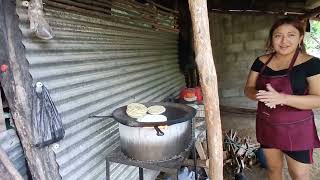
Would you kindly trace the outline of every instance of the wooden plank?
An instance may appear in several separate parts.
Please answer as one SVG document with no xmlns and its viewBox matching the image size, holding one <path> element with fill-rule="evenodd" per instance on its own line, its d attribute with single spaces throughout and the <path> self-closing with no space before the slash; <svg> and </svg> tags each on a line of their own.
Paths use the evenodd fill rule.
<svg viewBox="0 0 320 180">
<path fill-rule="evenodd" d="M 195 144 L 195 146 L 201 160 L 205 160 L 205 162 L 208 158 L 207 159 L 207 154 L 206 154 L 204 149 L 200 141 L 196 141 Z M 208 168 L 205 168 L 205 171 L 207 175 L 209 175 Z"/>
<path fill-rule="evenodd" d="M 6 153 L 2 148 L 0 145 L 0 161 L 1 163 L 7 171 L 7 174 L 13 178 L 11 179 L 18 180 L 23 180 L 23 178 L 18 171 L 14 166 L 13 164 Z"/>
<path fill-rule="evenodd" d="M 194 46 L 196 58 L 196 63 L 199 71 L 200 77 L 200 82 L 204 98 L 205 112 L 208 142 L 209 154 L 209 178 L 213 180 L 218 180 L 223 179 L 223 160 L 222 137 L 221 123 L 219 105 L 219 101 L 217 79 L 216 69 L 214 63 L 211 45 L 209 26 L 207 4 L 207 0 L 189 0 L 189 7 L 191 15 L 193 31 Z"/>
<path fill-rule="evenodd" d="M 206 157 L 208 155 L 207 142 L 206 140 L 202 142 L 202 146 L 205 154 L 206 154 Z"/>
<path fill-rule="evenodd" d="M 197 164 L 197 167 L 204 167 L 202 168 L 208 169 L 209 167 L 209 162 L 208 160 L 204 160 L 198 159 L 196 160 Z M 185 159 L 183 163 L 184 166 L 194 166 L 194 159 Z"/>
<path fill-rule="evenodd" d="M 195 142 L 195 146 L 196 148 L 198 153 L 201 160 L 206 160 L 207 158 L 207 156 L 202 146 L 201 142 L 197 141 Z"/>
<path fill-rule="evenodd" d="M 271 15 L 280 16 L 278 15 L 293 16 L 302 15 L 306 13 L 307 12 L 305 9 L 301 8 L 279 8 L 265 9 L 267 8 L 261 9 L 257 8 L 247 9 L 230 9 L 216 8 L 212 8 L 211 7 L 210 12 L 225 14 L 229 14 L 250 15 Z"/>
<path fill-rule="evenodd" d="M 1 83 L 12 115 L 14 120 L 15 126 L 25 153 L 29 168 L 33 179 L 50 180 L 57 180 L 61 179 L 53 151 L 49 147 L 39 148 L 32 146 L 31 119 L 31 104 L 32 95 L 31 97 L 32 80 L 28 69 L 29 65 L 25 57 L 25 50 L 22 41 L 22 35 L 19 29 L 19 20 L 16 14 L 16 0 L 0 0 L 0 32 L 3 36 L 0 36 L 0 42 L 2 42 L 4 52 L 0 59 L 0 65 L 4 64 L 8 65 L 8 70 L 4 72 L 1 72 Z"/>
</svg>

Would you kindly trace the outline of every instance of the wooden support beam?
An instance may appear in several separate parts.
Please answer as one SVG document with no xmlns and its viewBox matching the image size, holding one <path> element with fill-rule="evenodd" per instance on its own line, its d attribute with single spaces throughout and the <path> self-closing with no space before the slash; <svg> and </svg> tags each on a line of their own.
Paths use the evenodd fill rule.
<svg viewBox="0 0 320 180">
<path fill-rule="evenodd" d="M 295 11 L 275 10 L 261 10 L 253 9 L 235 10 L 217 9 L 212 9 L 209 11 L 216 13 L 227 14 L 231 14 L 254 15 L 273 15 L 277 16 L 281 15 L 286 16 L 294 16 L 301 15 L 305 14 L 305 12 L 300 10 L 301 11 Z"/>
<path fill-rule="evenodd" d="M 156 3 L 152 0 L 145 0 L 149 3 L 152 4 L 161 10 L 162 10 L 175 14 L 179 14 L 179 12 L 173 9 L 171 9 Z"/>
<path fill-rule="evenodd" d="M 0 145 L 0 166 L 2 165 L 4 166 L 4 170 L 10 177 L 3 176 L 0 178 L 6 178 L 16 180 L 23 180 L 23 178 L 18 171 L 14 166 L 13 164 L 6 153 L 2 148 Z M 0 168 L 1 169 L 3 169 L 3 168 Z"/>
<path fill-rule="evenodd" d="M 196 57 L 196 61 L 197 67 L 199 71 L 200 77 L 200 83 L 203 91 L 204 99 L 206 122 L 208 136 L 209 156 L 209 178 L 213 180 L 223 180 L 223 160 L 222 137 L 221 123 L 219 105 L 217 78 L 216 69 L 214 63 L 212 52 L 210 36 L 208 15 L 207 4 L 206 0 L 189 0 L 189 7 L 191 15 L 193 31 L 195 53 Z"/>
<path fill-rule="evenodd" d="M 313 9 L 320 6 L 320 1 L 318 0 L 307 0 L 306 3 L 307 8 L 312 9 Z"/>
<path fill-rule="evenodd" d="M 61 179 L 53 151 L 49 147 L 41 148 L 37 148 L 32 145 L 31 120 L 31 97 L 32 79 L 29 72 L 29 66 L 25 56 L 25 51 L 22 42 L 22 35 L 19 29 L 19 20 L 16 14 L 16 0 L 0 0 L 0 35 L 1 33 L 0 40 L 2 46 L 0 49 L 5 49 L 0 57 L 0 65 L 6 64 L 8 67 L 7 71 L 0 72 L 1 84 L 7 99 L 15 125 L 19 137 L 25 154 L 32 177 L 37 180 L 57 180 Z"/>
<path fill-rule="evenodd" d="M 320 21 L 320 16 L 317 17 L 311 18 L 309 19 L 311 20 Z"/>
<path fill-rule="evenodd" d="M 315 16 L 320 14 L 320 6 L 318 7 L 313 9 L 309 12 L 304 14 L 305 15 L 300 16 L 301 21 L 302 20 L 307 19 L 314 17 L 315 17 Z"/>
</svg>

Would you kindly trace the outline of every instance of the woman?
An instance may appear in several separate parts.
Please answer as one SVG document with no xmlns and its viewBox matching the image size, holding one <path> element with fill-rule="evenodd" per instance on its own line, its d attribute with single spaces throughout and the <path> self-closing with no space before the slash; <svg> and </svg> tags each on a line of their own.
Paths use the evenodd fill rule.
<svg viewBox="0 0 320 180">
<path fill-rule="evenodd" d="M 272 53 L 264 55 L 256 59 L 251 68 L 246 84 L 244 92 L 247 97 L 258 102 L 258 106 L 256 120 L 256 131 L 257 139 L 263 149 L 267 161 L 268 169 L 267 173 L 270 180 L 275 180 L 282 179 L 283 157 L 285 157 L 288 165 L 290 175 L 293 180 L 305 180 L 309 179 L 309 172 L 310 164 L 313 162 L 312 157 L 313 148 L 320 148 L 320 142 L 316 130 L 312 109 L 320 107 L 320 60 L 305 53 L 302 50 L 304 31 L 303 25 L 297 20 L 290 18 L 286 18 L 277 20 L 270 30 L 267 47 Z"/>
</svg>

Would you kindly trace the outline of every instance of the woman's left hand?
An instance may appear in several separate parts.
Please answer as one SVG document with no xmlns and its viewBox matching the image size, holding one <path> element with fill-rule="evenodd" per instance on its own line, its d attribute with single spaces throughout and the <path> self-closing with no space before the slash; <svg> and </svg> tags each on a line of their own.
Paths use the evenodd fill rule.
<svg viewBox="0 0 320 180">
<path fill-rule="evenodd" d="M 256 93 L 256 97 L 260 102 L 264 102 L 266 106 L 268 106 L 270 108 L 275 108 L 277 104 L 278 105 L 282 105 L 285 104 L 286 95 L 278 92 L 270 85 L 272 84 L 267 84 L 266 87 L 268 91 L 263 90 L 259 90 L 257 94 Z"/>
</svg>

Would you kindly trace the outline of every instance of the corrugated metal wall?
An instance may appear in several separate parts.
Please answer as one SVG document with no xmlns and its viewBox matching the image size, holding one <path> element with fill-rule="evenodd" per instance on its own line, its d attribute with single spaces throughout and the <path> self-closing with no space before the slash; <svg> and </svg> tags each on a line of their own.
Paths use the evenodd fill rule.
<svg viewBox="0 0 320 180">
<path fill-rule="evenodd" d="M 24 179 L 28 179 L 27 174 L 27 169 L 25 156 L 23 150 L 21 146 L 20 141 L 15 131 L 16 130 L 11 129 L 9 130 L 7 130 L 0 133 L 0 145 L 7 154 L 9 158 L 14 165 L 15 167 L 24 178 Z M 1 176 L 0 178 L 1 180 Z"/>
<path fill-rule="evenodd" d="M 59 166 L 62 179 L 105 179 L 105 156 L 119 146 L 118 124 L 112 119 L 89 118 L 90 115 L 110 115 L 115 108 L 133 102 L 160 101 L 169 95 L 176 94 L 184 84 L 184 76 L 179 72 L 178 63 L 178 32 L 174 29 L 176 18 L 172 14 L 155 9 L 148 5 L 144 5 L 134 1 L 116 0 L 109 1 L 63 0 L 44 1 L 46 18 L 53 29 L 56 37 L 52 40 L 46 41 L 35 38 L 29 29 L 27 9 L 21 5 L 22 0 L 17 0 L 17 12 L 21 21 L 20 28 L 23 34 L 23 43 L 26 49 L 26 56 L 30 66 L 30 72 L 35 82 L 40 80 L 48 87 L 60 113 L 61 113 L 66 130 L 66 137 L 53 148 L 56 154 L 56 160 Z M 113 179 L 136 179 L 138 175 L 137 168 L 117 164 L 113 164 L 111 174 Z"/>
</svg>

